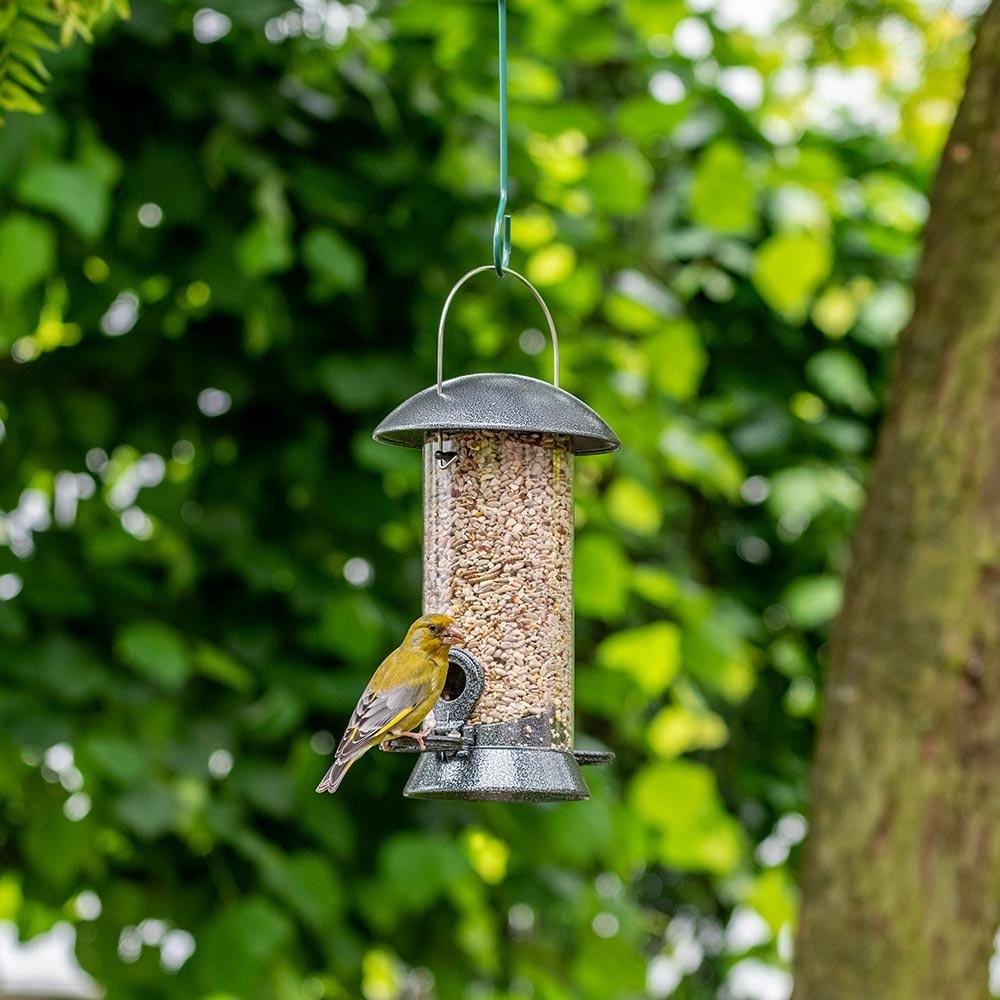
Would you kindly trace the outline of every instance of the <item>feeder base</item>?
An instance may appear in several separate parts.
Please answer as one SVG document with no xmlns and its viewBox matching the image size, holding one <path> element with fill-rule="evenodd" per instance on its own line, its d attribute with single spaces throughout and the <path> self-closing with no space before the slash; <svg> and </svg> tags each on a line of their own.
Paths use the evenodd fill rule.
<svg viewBox="0 0 1000 1000">
<path fill-rule="evenodd" d="M 576 758 L 572 752 L 526 747 L 477 747 L 473 752 L 445 753 L 422 753 L 404 789 L 404 796 L 415 798 L 521 802 L 584 800 L 590 797 Z"/>
</svg>

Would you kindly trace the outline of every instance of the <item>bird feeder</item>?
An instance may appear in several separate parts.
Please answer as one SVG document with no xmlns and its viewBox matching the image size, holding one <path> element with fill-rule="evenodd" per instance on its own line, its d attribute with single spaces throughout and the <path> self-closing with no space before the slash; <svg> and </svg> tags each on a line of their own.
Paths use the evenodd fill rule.
<svg viewBox="0 0 1000 1000">
<path fill-rule="evenodd" d="M 514 374 L 471 374 L 443 381 L 443 337 L 449 305 L 463 284 L 488 266 L 469 271 L 446 299 L 439 326 L 437 384 L 404 401 L 373 432 L 377 441 L 423 449 L 423 611 L 452 614 L 468 637 L 466 649 L 451 652 L 448 683 L 434 711 L 434 732 L 418 762 L 404 792 L 410 797 L 526 801 L 588 798 L 579 763 L 605 763 L 612 755 L 580 753 L 573 748 L 574 615 L 573 610 L 573 456 L 613 452 L 621 446 L 613 431 L 590 407 L 558 386 L 558 342 L 554 322 L 541 296 L 526 278 L 505 266 L 502 270 L 527 286 L 544 311 L 553 343 L 554 383 Z"/>
</svg>

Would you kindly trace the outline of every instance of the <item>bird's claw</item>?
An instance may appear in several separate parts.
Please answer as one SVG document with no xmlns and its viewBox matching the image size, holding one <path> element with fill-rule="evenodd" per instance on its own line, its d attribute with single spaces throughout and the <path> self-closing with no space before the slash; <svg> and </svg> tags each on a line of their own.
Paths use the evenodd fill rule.
<svg viewBox="0 0 1000 1000">
<path fill-rule="evenodd" d="M 427 748 L 425 744 L 426 739 L 429 734 L 421 731 L 414 731 L 412 732 L 402 733 L 397 736 L 381 741 L 379 748 L 384 751 L 390 751 L 394 748 L 390 745 L 396 740 L 405 738 L 410 739 L 417 743 L 421 752 L 425 752 Z"/>
</svg>

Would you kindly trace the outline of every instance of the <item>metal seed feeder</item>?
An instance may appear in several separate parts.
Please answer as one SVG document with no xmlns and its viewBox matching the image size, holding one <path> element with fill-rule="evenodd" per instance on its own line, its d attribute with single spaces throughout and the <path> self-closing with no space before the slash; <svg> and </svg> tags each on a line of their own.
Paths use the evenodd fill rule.
<svg viewBox="0 0 1000 1000">
<path fill-rule="evenodd" d="M 423 612 L 452 614 L 469 637 L 466 650 L 451 650 L 448 683 L 434 711 L 434 728 L 403 793 L 409 797 L 520 801 L 583 799 L 590 797 L 578 765 L 608 762 L 613 755 L 573 750 L 573 457 L 616 451 L 621 442 L 592 408 L 558 386 L 558 342 L 554 322 L 540 294 L 525 277 L 503 265 L 500 271 L 527 285 L 545 313 L 554 348 L 554 383 L 513 374 L 474 374 L 443 381 L 443 336 L 448 310 L 459 289 L 474 275 L 492 269 L 489 265 L 472 270 L 455 285 L 445 303 L 439 326 L 437 383 L 407 400 L 386 417 L 373 432 L 377 441 L 424 449 Z"/>
</svg>

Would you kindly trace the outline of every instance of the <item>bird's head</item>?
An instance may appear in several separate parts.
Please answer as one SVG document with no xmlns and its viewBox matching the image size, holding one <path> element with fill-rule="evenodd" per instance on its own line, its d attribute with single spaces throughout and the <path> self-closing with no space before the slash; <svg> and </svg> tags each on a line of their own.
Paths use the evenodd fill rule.
<svg viewBox="0 0 1000 1000">
<path fill-rule="evenodd" d="M 444 614 L 430 614 L 422 617 L 412 624 L 408 633 L 409 642 L 426 650 L 436 650 L 442 645 L 464 644 L 466 640 L 464 633 L 457 627 L 453 618 Z"/>
</svg>

